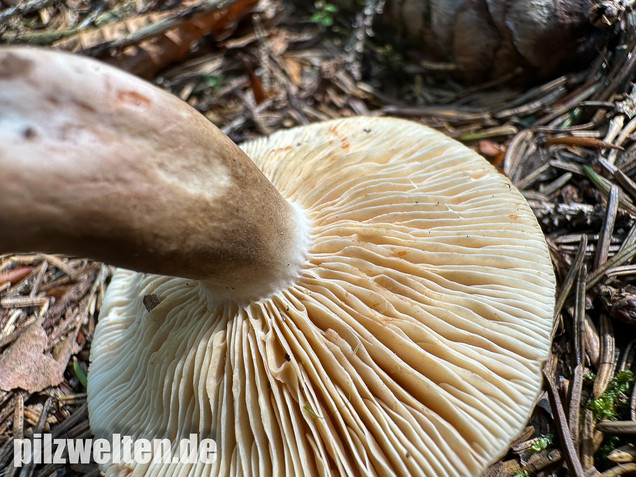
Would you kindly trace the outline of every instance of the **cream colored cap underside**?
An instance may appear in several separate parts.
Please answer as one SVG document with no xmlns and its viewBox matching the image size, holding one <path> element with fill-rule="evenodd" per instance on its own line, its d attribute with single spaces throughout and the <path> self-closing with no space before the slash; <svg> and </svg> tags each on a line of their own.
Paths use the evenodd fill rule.
<svg viewBox="0 0 636 477">
<path fill-rule="evenodd" d="M 120 431 L 146 437 L 186 437 L 191 431 L 217 439 L 218 461 L 209 465 L 132 467 L 133 475 L 398 475 L 477 475 L 504 451 L 526 422 L 541 385 L 541 365 L 548 355 L 554 299 L 554 279 L 546 245 L 535 219 L 521 195 L 483 159 L 457 143 L 423 126 L 395 119 L 357 118 L 327 122 L 283 132 L 242 146 L 285 197 L 304 210 L 311 227 L 310 255 L 295 285 L 244 309 L 214 303 L 204 287 L 195 281 L 118 271 L 108 291 L 93 346 L 88 392 L 91 427 L 98 436 Z M 141 302 L 145 294 L 156 294 L 162 302 L 148 313 Z"/>
</svg>

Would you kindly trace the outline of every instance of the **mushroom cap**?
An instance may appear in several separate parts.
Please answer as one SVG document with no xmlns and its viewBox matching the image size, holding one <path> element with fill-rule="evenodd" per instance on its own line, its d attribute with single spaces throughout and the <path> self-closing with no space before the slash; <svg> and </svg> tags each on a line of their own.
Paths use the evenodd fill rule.
<svg viewBox="0 0 636 477">
<path fill-rule="evenodd" d="M 541 368 L 549 353 L 555 282 L 548 250 L 537 221 L 521 194 L 483 158 L 459 143 L 422 125 L 399 119 L 362 117 L 324 122 L 280 132 L 241 146 L 287 200 L 303 210 L 310 225 L 309 255 L 295 284 L 247 306 L 217 302 L 202 282 L 117 270 L 107 291 L 93 343 L 88 391 L 90 425 L 98 438 L 118 433 L 147 438 L 187 438 L 190 432 L 217 440 L 218 459 L 212 464 L 192 464 L 185 469 L 157 464 L 127 464 L 133 475 L 450 475 L 478 475 L 504 452 L 526 423 L 542 385 Z M 160 304 L 149 311 L 142 304 L 145 295 L 156 295 Z M 107 475 L 122 471 L 121 465 L 104 466 Z"/>
</svg>

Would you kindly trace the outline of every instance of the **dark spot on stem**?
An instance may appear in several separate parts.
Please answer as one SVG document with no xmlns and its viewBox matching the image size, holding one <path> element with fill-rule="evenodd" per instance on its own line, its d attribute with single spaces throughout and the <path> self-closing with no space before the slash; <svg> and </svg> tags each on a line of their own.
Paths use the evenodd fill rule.
<svg viewBox="0 0 636 477">
<path fill-rule="evenodd" d="M 37 133 L 34 128 L 30 127 L 26 127 L 23 132 L 23 136 L 26 140 L 30 140 L 34 139 L 37 135 Z"/>
<path fill-rule="evenodd" d="M 28 59 L 22 58 L 18 55 L 10 52 L 0 57 L 0 78 L 4 79 L 8 79 L 16 77 L 25 76 L 34 66 L 32 61 Z"/>
</svg>

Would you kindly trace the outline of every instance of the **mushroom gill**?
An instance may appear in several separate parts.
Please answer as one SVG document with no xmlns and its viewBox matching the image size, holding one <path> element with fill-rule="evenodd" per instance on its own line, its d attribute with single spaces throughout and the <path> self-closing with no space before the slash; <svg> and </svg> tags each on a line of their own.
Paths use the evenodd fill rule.
<svg viewBox="0 0 636 477">
<path fill-rule="evenodd" d="M 274 134 L 241 146 L 286 200 L 302 211 L 310 227 L 309 253 L 294 283 L 246 306 L 216 299 L 203 282 L 120 270 L 115 274 L 103 307 L 93 344 L 88 394 L 91 426 L 97 436 L 108 437 L 116 432 L 145 438 L 186 438 L 190 432 L 217 440 L 218 458 L 213 464 L 192 464 L 178 471 L 184 475 L 477 475 L 504 452 L 526 423 L 541 386 L 541 366 L 549 354 L 555 283 L 547 247 L 534 216 L 519 192 L 485 160 L 455 141 L 414 122 L 395 119 L 361 117 L 320 123 Z M 176 475 L 175 467 L 152 464 L 127 466 L 134 475 Z M 143 296 L 154 294 L 161 303 L 149 312 L 143 306 Z M 115 464 L 103 470 L 113 476 L 122 469 Z"/>
</svg>

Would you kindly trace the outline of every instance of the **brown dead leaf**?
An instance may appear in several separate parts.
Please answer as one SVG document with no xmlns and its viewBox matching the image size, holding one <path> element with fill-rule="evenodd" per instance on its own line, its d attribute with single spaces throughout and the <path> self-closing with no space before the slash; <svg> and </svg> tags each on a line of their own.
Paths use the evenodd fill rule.
<svg viewBox="0 0 636 477">
<path fill-rule="evenodd" d="M 501 170 L 503 166 L 503 162 L 505 158 L 506 152 L 506 146 L 487 139 L 483 139 L 478 142 L 477 147 L 477 151 L 483 156 L 490 160 L 491 163 L 496 167 Z"/>
<path fill-rule="evenodd" d="M 255 102 L 257 105 L 262 103 L 266 99 L 271 95 L 265 91 L 261 79 L 257 76 L 251 63 L 246 56 L 241 55 L 240 58 L 246 71 L 247 71 Z"/>
<path fill-rule="evenodd" d="M 42 319 L 28 326 L 27 330 L 0 356 L 0 389 L 7 391 L 17 388 L 24 389 L 30 393 L 41 391 L 50 386 L 56 386 L 64 380 L 63 374 L 71 355 L 81 350 L 75 341 L 75 336 L 73 332 L 55 348 L 51 354 L 43 352 L 48 346 L 48 338 L 42 326 Z"/>
<path fill-rule="evenodd" d="M 233 32 L 239 21 L 256 6 L 258 0 L 232 0 L 223 4 L 199 1 L 182 3 L 175 9 L 167 12 L 144 14 L 93 30 L 82 32 L 75 37 L 56 43 L 57 47 L 97 57 L 120 68 L 139 76 L 150 79 L 160 70 L 170 64 L 181 59 L 199 39 L 207 35 L 216 40 L 223 40 Z"/>
<path fill-rule="evenodd" d="M 301 85 L 302 79 L 302 65 L 297 61 L 293 59 L 289 58 L 285 58 L 284 66 L 287 73 L 291 81 L 297 86 Z"/>
<path fill-rule="evenodd" d="M 484 139 L 478 142 L 478 152 L 482 155 L 488 158 L 498 158 L 503 152 L 505 155 L 505 146 L 490 140 Z"/>
<path fill-rule="evenodd" d="M 3 284 L 7 282 L 13 283 L 17 283 L 28 275 L 34 268 L 29 266 L 27 267 L 22 267 L 7 271 L 7 272 L 0 273 L 0 284 Z"/>
</svg>

